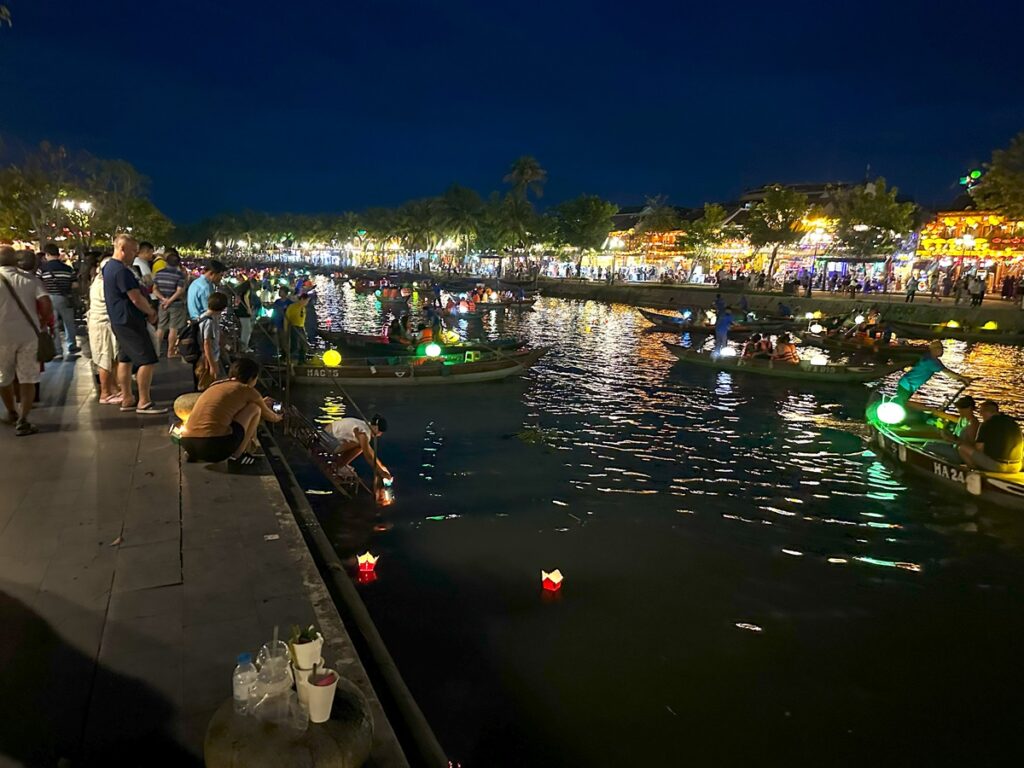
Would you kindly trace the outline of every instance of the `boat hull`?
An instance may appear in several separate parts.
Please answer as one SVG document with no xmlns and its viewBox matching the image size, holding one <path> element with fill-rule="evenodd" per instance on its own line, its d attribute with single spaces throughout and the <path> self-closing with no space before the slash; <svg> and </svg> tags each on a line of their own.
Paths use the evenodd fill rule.
<svg viewBox="0 0 1024 768">
<path fill-rule="evenodd" d="M 1024 510 L 1024 473 L 992 473 L 972 469 L 928 452 L 920 445 L 912 443 L 880 425 L 869 421 L 869 433 L 868 444 L 893 463 L 916 474 L 956 490 L 967 496 L 981 499 L 1011 509 Z"/>
<path fill-rule="evenodd" d="M 813 365 L 806 361 L 796 364 L 774 362 L 769 360 L 749 359 L 738 357 L 715 357 L 708 353 L 691 351 L 676 344 L 663 342 L 666 348 L 682 362 L 711 369 L 777 378 L 830 383 L 863 383 L 882 378 L 900 369 L 901 365 L 875 366 Z"/>
<path fill-rule="evenodd" d="M 705 335 L 713 335 L 715 331 L 714 326 L 705 324 L 691 324 L 685 322 L 680 318 L 640 309 L 639 311 L 642 316 L 654 325 L 656 329 L 680 334 L 685 333 Z M 759 322 L 743 324 L 733 324 L 728 331 L 729 337 L 738 337 L 755 333 L 771 333 L 785 329 L 785 323 L 781 321 L 774 322 Z"/>
<path fill-rule="evenodd" d="M 903 336 L 925 339 L 946 339 L 968 341 L 983 341 L 993 343 L 1013 345 L 1024 345 L 1024 333 L 1013 331 L 953 328 L 943 325 L 936 325 L 922 324 L 898 321 L 887 321 L 892 328 Z"/>
<path fill-rule="evenodd" d="M 858 341 L 846 339 L 838 339 L 817 334 L 805 333 L 799 333 L 799 339 L 805 344 L 829 350 L 854 354 L 859 353 L 876 355 L 880 357 L 920 357 L 928 351 L 926 345 L 891 344 L 887 345 L 880 342 L 872 342 L 865 344 Z"/>
<path fill-rule="evenodd" d="M 296 366 L 293 370 L 294 382 L 302 384 L 353 386 L 425 386 L 476 383 L 499 380 L 520 374 L 533 365 L 547 352 L 549 348 L 538 348 L 526 352 L 497 356 L 485 361 L 460 363 L 452 365 L 430 362 L 417 364 L 413 363 L 327 367 L 321 366 Z"/>
</svg>

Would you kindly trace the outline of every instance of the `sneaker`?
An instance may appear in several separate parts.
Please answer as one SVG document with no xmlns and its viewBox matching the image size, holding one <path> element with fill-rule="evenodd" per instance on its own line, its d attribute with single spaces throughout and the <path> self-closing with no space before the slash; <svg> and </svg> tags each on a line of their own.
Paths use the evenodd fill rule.
<svg viewBox="0 0 1024 768">
<path fill-rule="evenodd" d="M 27 421 L 21 419 L 17 424 L 15 432 L 16 436 L 26 436 L 38 433 L 38 428 Z"/>
<path fill-rule="evenodd" d="M 241 467 L 252 467 L 257 463 L 257 459 L 247 453 L 243 453 L 238 458 L 230 457 L 228 460 L 228 464 L 230 468 Z"/>
<path fill-rule="evenodd" d="M 136 413 L 142 415 L 162 415 L 167 413 L 169 409 L 158 407 L 152 402 L 143 406 L 138 406 L 135 410 Z"/>
</svg>

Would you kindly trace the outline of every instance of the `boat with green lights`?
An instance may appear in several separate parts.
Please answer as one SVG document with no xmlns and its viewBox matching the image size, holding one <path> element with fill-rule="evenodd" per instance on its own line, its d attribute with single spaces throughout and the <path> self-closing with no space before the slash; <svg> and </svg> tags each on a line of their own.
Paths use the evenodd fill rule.
<svg viewBox="0 0 1024 768">
<path fill-rule="evenodd" d="M 1008 473 L 990 472 L 965 466 L 948 438 L 957 418 L 945 412 L 911 403 L 906 407 L 894 401 L 875 400 L 868 405 L 866 417 L 869 434 L 868 443 L 882 455 L 900 467 L 960 492 L 1007 508 L 1024 509 L 1024 472 Z"/>
<path fill-rule="evenodd" d="M 473 350 L 446 355 L 439 349 L 429 351 L 438 353 L 414 357 L 402 356 L 372 357 L 346 361 L 342 364 L 329 365 L 320 360 L 292 367 L 293 382 L 304 384 L 355 386 L 369 385 L 378 386 L 414 386 L 475 383 L 500 380 L 523 373 L 533 365 L 548 351 L 548 346 L 511 351 L 507 353 L 499 351 L 489 352 Z"/>
</svg>

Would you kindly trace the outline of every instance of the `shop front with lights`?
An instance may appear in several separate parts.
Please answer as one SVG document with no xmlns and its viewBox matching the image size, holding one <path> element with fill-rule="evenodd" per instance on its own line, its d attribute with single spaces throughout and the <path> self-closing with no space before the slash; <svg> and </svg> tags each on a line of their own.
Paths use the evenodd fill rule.
<svg viewBox="0 0 1024 768">
<path fill-rule="evenodd" d="M 922 230 L 914 269 L 917 274 L 929 274 L 936 269 L 955 280 L 964 275 L 977 274 L 986 279 L 988 292 L 998 291 L 1004 279 L 1024 277 L 1024 221 L 1017 221 L 993 212 L 957 211 L 939 213 L 934 220 L 928 223 Z"/>
</svg>

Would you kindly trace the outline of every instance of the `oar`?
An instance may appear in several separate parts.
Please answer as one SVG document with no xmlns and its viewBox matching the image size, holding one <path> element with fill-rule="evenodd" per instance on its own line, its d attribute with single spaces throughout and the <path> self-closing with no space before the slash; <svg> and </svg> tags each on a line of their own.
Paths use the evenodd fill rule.
<svg viewBox="0 0 1024 768">
<path fill-rule="evenodd" d="M 962 384 L 958 390 L 945 402 L 941 409 L 942 412 L 945 412 L 948 407 L 954 402 L 965 389 L 969 386 L 970 382 L 962 383 Z"/>
</svg>

